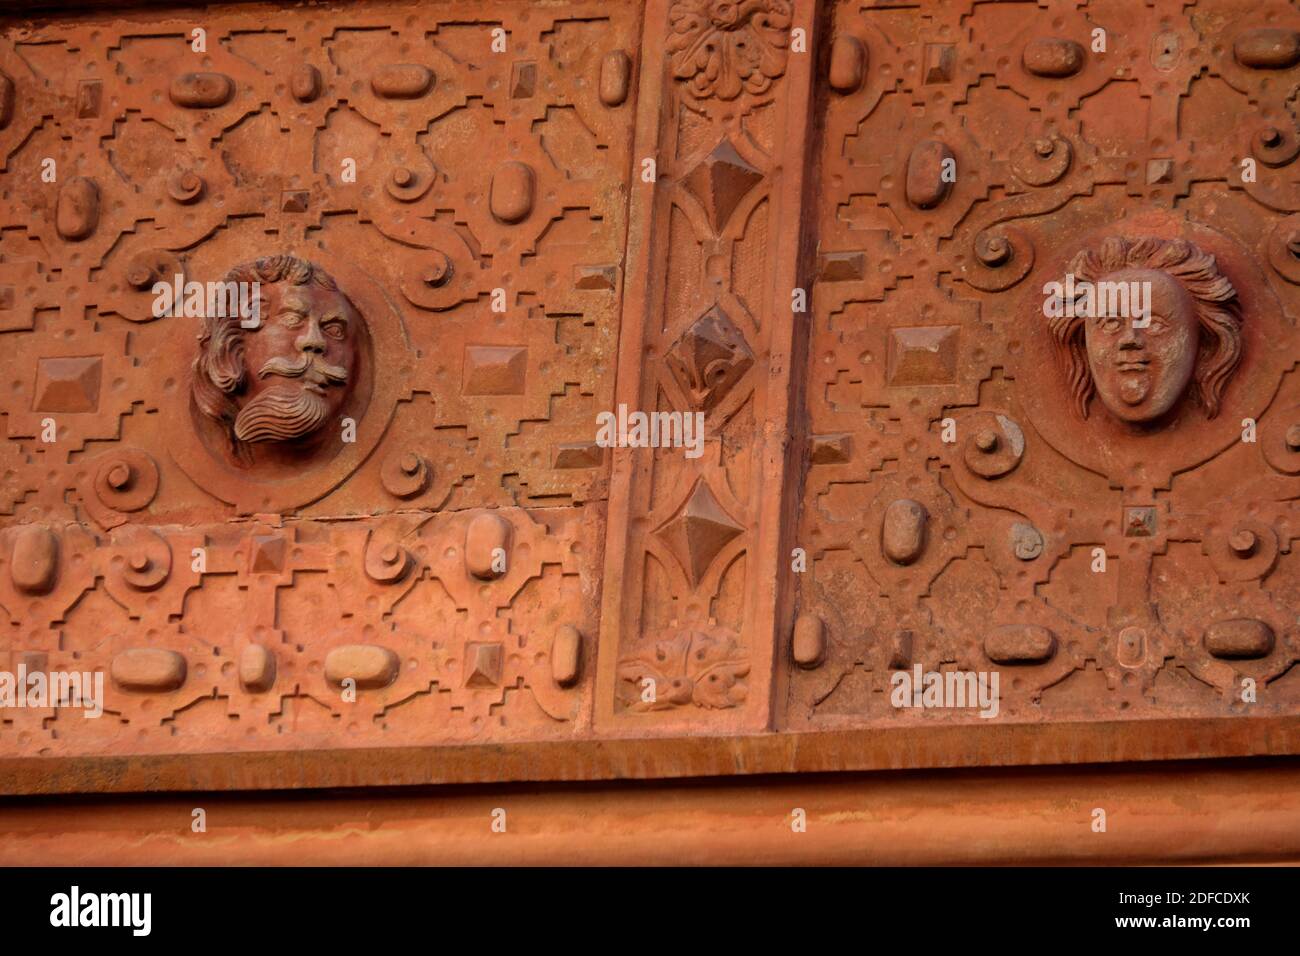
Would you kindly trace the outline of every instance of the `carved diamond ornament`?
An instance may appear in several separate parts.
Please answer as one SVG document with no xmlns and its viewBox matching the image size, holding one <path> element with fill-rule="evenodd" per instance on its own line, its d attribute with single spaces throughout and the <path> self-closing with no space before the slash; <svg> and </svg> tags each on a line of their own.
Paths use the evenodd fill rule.
<svg viewBox="0 0 1300 956">
<path fill-rule="evenodd" d="M 744 160 L 729 140 L 724 139 L 683 178 L 683 185 L 703 206 L 715 234 L 720 234 L 741 201 L 763 178 L 763 174 Z"/>
<path fill-rule="evenodd" d="M 669 348 L 666 357 L 668 367 L 696 410 L 713 409 L 754 364 L 754 356 L 743 335 L 720 307 L 715 304 L 694 322 Z"/>
<path fill-rule="evenodd" d="M 679 511 L 655 532 L 678 560 L 686 572 L 692 586 L 697 586 L 720 551 L 744 530 L 722 507 L 704 479 L 700 479 Z"/>
</svg>

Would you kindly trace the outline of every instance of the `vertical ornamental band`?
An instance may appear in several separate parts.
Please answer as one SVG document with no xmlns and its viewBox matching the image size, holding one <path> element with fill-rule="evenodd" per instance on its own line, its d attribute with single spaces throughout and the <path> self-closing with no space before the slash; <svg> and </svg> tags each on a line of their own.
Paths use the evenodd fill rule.
<svg viewBox="0 0 1300 956">
<path fill-rule="evenodd" d="M 695 0 L 656 0 L 647 6 L 640 102 L 632 169 L 627 283 L 620 335 L 617 399 L 605 438 L 614 449 L 596 716 L 598 728 L 671 733 L 685 728 L 762 729 L 769 723 L 774 651 L 784 591 L 781 531 L 790 436 L 791 351 L 795 338 L 804 164 L 807 140 L 815 3 L 810 0 L 760 0 L 736 5 Z"/>
</svg>

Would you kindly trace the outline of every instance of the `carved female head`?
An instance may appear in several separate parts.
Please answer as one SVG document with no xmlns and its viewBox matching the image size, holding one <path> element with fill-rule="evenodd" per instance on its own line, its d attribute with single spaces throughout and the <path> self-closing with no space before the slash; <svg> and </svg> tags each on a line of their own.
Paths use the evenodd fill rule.
<svg viewBox="0 0 1300 956">
<path fill-rule="evenodd" d="M 1144 425 L 1162 418 L 1189 391 L 1210 419 L 1217 415 L 1224 386 L 1240 361 L 1242 343 L 1235 288 L 1218 270 L 1214 257 L 1183 239 L 1110 237 L 1096 250 L 1083 250 L 1072 259 L 1069 269 L 1077 286 L 1091 285 L 1092 308 L 1067 309 L 1048 320 L 1059 358 L 1068 377 L 1076 412 L 1086 420 L 1094 393 L 1116 419 Z M 1095 305 L 1102 297 L 1094 291 L 1107 283 L 1144 290 L 1145 315 L 1117 315 Z"/>
</svg>

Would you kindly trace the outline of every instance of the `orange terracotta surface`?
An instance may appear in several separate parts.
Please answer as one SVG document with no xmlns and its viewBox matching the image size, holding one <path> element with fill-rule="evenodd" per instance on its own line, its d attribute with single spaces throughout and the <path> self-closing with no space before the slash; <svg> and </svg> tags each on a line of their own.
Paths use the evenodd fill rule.
<svg viewBox="0 0 1300 956">
<path fill-rule="evenodd" d="M 1120 2 L 1018 4 L 688 0 L 443 3 L 379 1 L 314 8 L 272 3 L 37 14 L 0 21 L 0 670 L 102 673 L 105 715 L 90 721 L 75 707 L 0 708 L 0 794 L 259 789 L 739 776 L 958 767 L 989 774 L 989 803 L 1053 799 L 993 767 L 1300 754 L 1300 332 L 1300 143 L 1288 105 L 1300 84 L 1300 14 L 1283 1 L 1206 0 L 1172 9 Z M 1148 281 L 1157 322 L 1146 330 L 1045 316 L 1045 288 L 1066 277 Z M 893 676 L 915 672 L 998 674 L 998 714 L 891 703 Z M 701 446 L 605 448 L 596 423 L 621 409 L 702 418 Z M 157 313 L 160 286 L 256 282 L 259 317 Z M 1223 766 L 1214 786 L 1274 793 L 1285 777 Z M 889 776 L 826 786 L 827 814 L 856 787 L 883 787 Z M 393 860 L 412 822 L 368 844 Z M 606 785 L 620 806 L 690 789 L 639 792 Z M 139 858 L 199 860 L 163 840 Z M 1172 778 L 1153 770 L 1152 801 L 1175 801 Z M 562 788 L 538 812 L 563 832 Z M 51 819 L 38 807 L 15 810 L 34 834 Z M 1075 853 L 1049 825 L 1043 856 Z M 1228 853 L 1192 839 L 1188 859 Z"/>
<path fill-rule="evenodd" d="M 411 788 L 344 793 L 142 795 L 114 800 L 68 797 L 13 801 L 0 807 L 0 865 L 433 865 L 765 865 L 815 863 L 842 865 L 1271 864 L 1300 862 L 1300 779 L 1293 763 L 1203 762 L 1093 768 L 762 777 L 727 781 L 644 781 L 606 785 Z M 1105 833 L 1092 828 L 1098 808 L 1106 812 Z M 202 832 L 195 831 L 196 808 L 204 811 Z M 801 832 L 791 826 L 802 809 Z"/>
</svg>

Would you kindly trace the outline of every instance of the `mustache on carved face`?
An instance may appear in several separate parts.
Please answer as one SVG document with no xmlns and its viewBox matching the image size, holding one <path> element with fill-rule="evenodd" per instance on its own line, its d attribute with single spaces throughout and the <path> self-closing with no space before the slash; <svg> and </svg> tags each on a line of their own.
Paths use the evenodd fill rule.
<svg viewBox="0 0 1300 956">
<path fill-rule="evenodd" d="M 307 377 L 316 384 L 343 384 L 347 382 L 348 373 L 346 369 L 338 366 L 329 365 L 312 353 L 304 353 L 300 359 L 293 359 L 282 357 L 273 357 L 264 364 L 258 374 L 259 379 L 272 375 L 277 375 L 289 378 Z"/>
<path fill-rule="evenodd" d="M 247 404 L 237 415 L 234 425 L 236 438 L 244 442 L 287 441 L 312 433 L 321 427 L 329 416 L 329 403 L 324 397 L 310 390 L 286 385 L 269 388 Z"/>
</svg>

